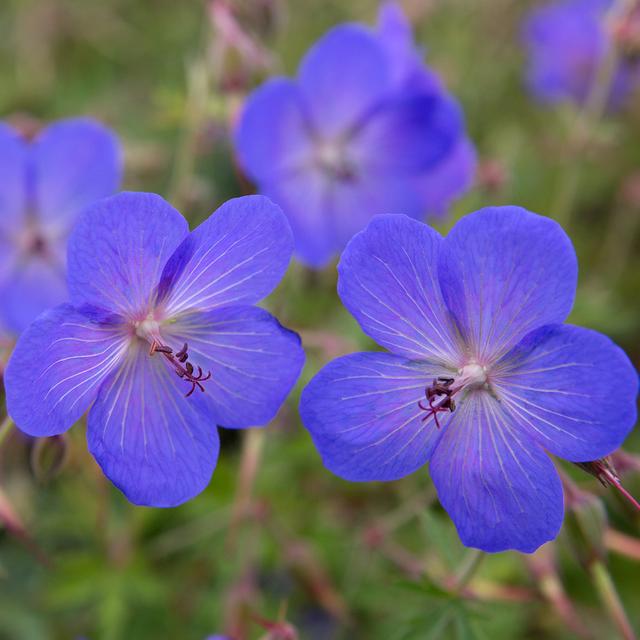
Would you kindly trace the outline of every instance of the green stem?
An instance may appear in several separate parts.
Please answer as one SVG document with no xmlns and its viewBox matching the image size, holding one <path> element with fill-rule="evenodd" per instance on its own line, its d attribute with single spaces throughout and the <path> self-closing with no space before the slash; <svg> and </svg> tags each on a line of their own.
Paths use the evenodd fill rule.
<svg viewBox="0 0 640 640">
<path fill-rule="evenodd" d="M 636 636 L 631 626 L 610 574 L 603 562 L 596 561 L 591 564 L 590 570 L 593 581 L 597 591 L 612 621 L 618 630 L 621 638 L 625 640 L 636 640 Z"/>
<path fill-rule="evenodd" d="M 457 593 L 461 593 L 475 575 L 483 560 L 486 555 L 486 553 L 480 550 L 472 549 L 467 555 L 461 565 L 457 573 L 454 590 Z"/>
<path fill-rule="evenodd" d="M 14 425 L 13 421 L 9 415 L 7 415 L 0 425 L 0 445 L 1 447 L 8 436 L 11 432 Z"/>
</svg>

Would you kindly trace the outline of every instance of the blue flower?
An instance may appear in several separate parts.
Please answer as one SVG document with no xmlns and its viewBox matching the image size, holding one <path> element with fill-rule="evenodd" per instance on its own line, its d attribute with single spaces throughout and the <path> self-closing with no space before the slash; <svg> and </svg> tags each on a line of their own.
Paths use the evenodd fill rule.
<svg viewBox="0 0 640 640">
<path fill-rule="evenodd" d="M 67 238 L 80 212 L 88 205 L 115 192 L 121 181 L 121 153 L 117 139 L 108 129 L 90 119 L 73 119 L 56 123 L 46 128 L 30 144 L 7 125 L 0 123 L 0 249 L 0 322 L 10 334 L 18 334 L 43 311 L 67 299 L 65 280 Z"/>
<path fill-rule="evenodd" d="M 353 24 L 335 27 L 311 48 L 301 63 L 297 79 L 276 78 L 268 81 L 248 98 L 237 129 L 236 148 L 241 165 L 263 193 L 282 206 L 292 225 L 298 258 L 312 267 L 323 267 L 374 214 L 404 212 L 419 219 L 426 214 L 443 215 L 452 200 L 469 187 L 475 168 L 475 152 L 465 135 L 461 110 L 433 72 L 424 66 L 412 39 L 410 26 L 396 4 L 384 6 L 377 31 Z"/>
<path fill-rule="evenodd" d="M 235 429 L 265 424 L 274 416 L 299 375 L 304 359 L 298 335 L 283 328 L 274 317 L 254 304 L 269 294 L 285 273 L 294 246 L 288 223 L 279 208 L 261 195 L 230 200 L 191 233 L 185 219 L 163 199 L 153 194 L 124 193 L 96 203 L 81 216 L 68 242 L 70 302 L 42 314 L 21 336 L 7 366 L 5 378 L 8 411 L 18 427 L 31 436 L 49 436 L 63 433 L 89 409 L 87 432 L 89 449 L 112 482 L 135 504 L 172 507 L 193 497 L 207 485 L 217 461 L 219 442 L 216 425 Z"/>
<path fill-rule="evenodd" d="M 606 14 L 613 4 L 612 0 L 563 0 L 531 10 L 524 23 L 523 38 L 529 57 L 529 64 L 527 72 L 527 83 L 530 91 L 539 100 L 546 103 L 556 103 L 569 100 L 579 104 L 585 103 L 591 91 L 599 70 L 614 43 L 606 23 Z M 608 106 L 613 108 L 621 104 L 640 79 L 640 70 L 636 62 L 622 60 L 614 73 Z"/>
<path fill-rule="evenodd" d="M 563 516 L 562 485 L 547 452 L 571 461 L 595 460 L 618 448 L 632 428 L 636 418 L 637 375 L 624 352 L 601 333 L 563 323 L 572 307 L 577 281 L 577 262 L 570 240 L 556 222 L 516 207 L 485 208 L 463 218 L 444 239 L 430 227 L 404 216 L 377 216 L 346 248 L 340 261 L 338 290 L 343 302 L 369 336 L 391 352 L 356 353 L 331 361 L 310 381 L 301 398 L 301 415 L 328 469 L 351 481 L 393 480 L 410 474 L 427 463 L 442 504 L 451 516 L 464 544 L 492 552 L 510 549 L 530 552 L 557 535 Z"/>
</svg>

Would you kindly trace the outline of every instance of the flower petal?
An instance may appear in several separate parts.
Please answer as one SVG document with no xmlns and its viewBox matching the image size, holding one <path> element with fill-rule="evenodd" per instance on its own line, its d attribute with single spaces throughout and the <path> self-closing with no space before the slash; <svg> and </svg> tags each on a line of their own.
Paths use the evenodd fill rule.
<svg viewBox="0 0 640 640">
<path fill-rule="evenodd" d="M 369 223 L 374 215 L 392 211 L 400 211 L 411 216 L 420 217 L 423 212 L 423 199 L 414 179 L 396 175 L 386 175 L 383 180 L 380 175 L 374 172 L 349 180 L 332 179 L 319 170 L 308 169 L 293 172 L 285 178 L 273 181 L 263 187 L 263 192 L 280 205 L 290 221 L 294 235 L 296 256 L 305 264 L 314 268 L 322 268 L 345 246 L 352 237 Z"/>
<path fill-rule="evenodd" d="M 168 262 L 162 276 L 158 298 L 164 300 L 168 315 L 175 315 L 187 310 L 207 310 L 236 303 L 251 304 L 261 300 L 277 286 L 287 269 L 293 249 L 293 238 L 286 218 L 279 207 L 263 196 L 246 196 L 230 200 L 224 204 L 188 236 Z"/>
<path fill-rule="evenodd" d="M 311 48 L 302 61 L 299 73 L 299 85 L 307 107 L 311 123 L 320 135 L 331 137 L 344 134 L 381 100 L 392 87 L 390 64 L 384 49 L 375 36 L 366 29 L 356 25 L 343 25 L 332 29 Z"/>
<path fill-rule="evenodd" d="M 426 225 L 401 215 L 385 215 L 375 217 L 364 231 L 356 235 L 348 244 L 338 266 L 339 276 L 338 291 L 343 303 L 360 324 L 364 332 L 390 351 L 406 357 L 457 365 L 459 358 L 454 335 L 436 277 L 438 258 L 443 241 L 438 233 Z"/>
<path fill-rule="evenodd" d="M 482 363 L 496 360 L 507 352 L 530 331 L 546 324 L 563 322 L 573 305 L 577 279 L 577 260 L 570 240 L 557 222 L 517 207 L 509 206 L 486 208 L 466 216 L 456 224 L 443 243 L 438 272 L 444 298 L 473 357 Z"/>
<path fill-rule="evenodd" d="M 427 215 L 432 218 L 443 217 L 448 211 L 453 201 L 461 196 L 472 186 L 475 176 L 477 161 L 475 148 L 469 139 L 462 136 L 448 155 L 438 164 L 422 174 L 417 179 L 417 187 L 424 201 Z"/>
<path fill-rule="evenodd" d="M 88 118 L 79 118 L 60 121 L 48 127 L 38 136 L 33 146 L 34 183 L 37 215 L 45 224 L 68 232 L 79 214 L 85 207 L 115 192 L 120 185 L 122 174 L 122 154 L 118 140 L 111 131 L 99 123 Z"/>
<path fill-rule="evenodd" d="M 317 170 L 309 169 L 292 172 L 289 176 L 276 179 L 262 185 L 262 192 L 280 206 L 290 223 L 294 239 L 296 256 L 305 264 L 318 269 L 326 265 L 339 249 L 332 212 L 329 209 L 329 192 L 331 184 L 324 174 Z"/>
<path fill-rule="evenodd" d="M 152 303 L 165 263 L 188 233 L 188 225 L 185 219 L 161 197 L 147 193 L 122 193 L 97 203 L 83 213 L 69 238 L 68 249 L 68 284 L 72 302 L 78 306 L 86 304 L 123 313 L 146 313 Z"/>
<path fill-rule="evenodd" d="M 411 24 L 400 6 L 397 2 L 386 2 L 380 7 L 376 32 L 391 61 L 394 84 L 401 85 L 413 71 L 420 62 L 418 52 L 414 44 Z"/>
<path fill-rule="evenodd" d="M 327 365 L 315 376 L 304 390 L 300 401 L 300 412 L 304 425 L 309 431 L 326 467 L 339 476 L 352 481 L 393 480 L 410 474 L 428 461 L 441 433 L 432 421 L 422 422 L 425 412 L 417 404 L 425 399 L 425 387 L 442 371 L 386 353 L 357 353 L 338 358 Z M 446 424 L 449 414 L 439 422 Z"/>
<path fill-rule="evenodd" d="M 64 271 L 62 266 L 36 256 L 21 259 L 15 262 L 11 271 L 7 276 L 4 283 L 0 285 L 0 320 L 4 326 L 14 334 L 19 334 L 44 311 L 64 302 L 68 298 Z"/>
<path fill-rule="evenodd" d="M 267 82 L 250 95 L 244 107 L 236 134 L 236 149 L 242 166 L 254 181 L 261 182 L 289 172 L 298 167 L 311 156 L 311 135 L 298 88 L 291 80 L 276 78 Z"/>
<path fill-rule="evenodd" d="M 561 482 L 549 458 L 535 442 L 512 425 L 510 417 L 490 394 L 480 391 L 472 393 L 459 402 L 432 456 L 430 471 L 441 502 L 454 522 L 463 544 L 490 552 L 495 552 L 513 549 L 529 553 L 556 536 L 561 526 L 563 514 L 563 498 Z"/>
<path fill-rule="evenodd" d="M 584 102 L 587 98 L 599 65 L 606 55 L 610 43 L 604 25 L 603 15 L 608 8 L 609 2 L 579 0 L 579 2 L 561 2 L 536 7 L 530 11 L 523 26 L 522 37 L 529 56 L 529 65 L 527 71 L 527 83 L 531 92 L 541 101 L 551 103 L 570 98 L 580 103 Z"/>
<path fill-rule="evenodd" d="M 159 507 L 176 506 L 197 495 L 207 486 L 217 462 L 219 443 L 215 417 L 209 411 L 207 402 L 198 394 L 185 398 L 186 383 L 177 376 L 160 355 L 150 356 L 146 345 L 142 343 L 128 353 L 128 358 L 103 384 L 97 399 L 89 414 L 87 433 L 88 446 L 107 477 L 135 504 Z"/>
<path fill-rule="evenodd" d="M 386 176 L 389 172 L 396 173 L 417 173 L 435 165 L 450 152 L 463 131 L 462 127 L 463 123 L 461 111 L 456 102 L 443 94 L 435 93 L 411 93 L 383 103 L 368 117 L 359 131 L 353 141 L 353 154 L 358 166 L 363 167 L 365 172 L 378 171 Z"/>
<path fill-rule="evenodd" d="M 179 348 L 184 342 L 188 343 L 190 361 L 212 375 L 204 385 L 206 396 L 213 402 L 219 425 L 228 428 L 239 428 L 265 424 L 273 418 L 298 378 L 304 362 L 304 354 L 298 335 L 282 327 L 276 319 L 264 310 L 256 307 L 241 305 L 226 307 L 203 313 L 189 313 L 179 317 L 163 331 L 163 337 Z"/>
<path fill-rule="evenodd" d="M 603 457 L 618 448 L 635 425 L 637 412 L 638 375 L 625 353 L 608 338 L 598 332 L 570 325 L 550 325 L 537 330 L 527 336 L 497 364 L 491 377 L 504 406 L 523 427 L 531 437 L 552 453 L 575 462 L 588 461 Z"/>
<path fill-rule="evenodd" d="M 8 363 L 5 373 L 5 386 L 8 412 L 21 430 L 32 436 L 47 436 L 59 434 L 65 431 L 79 419 L 96 397 L 100 384 L 121 359 L 126 348 L 127 338 L 117 325 L 100 324 L 92 322 L 69 305 L 61 305 L 40 316 L 20 337 Z"/>
<path fill-rule="evenodd" d="M 28 146 L 14 129 L 4 123 L 0 123 L 0 192 L 0 236 L 6 236 L 21 226 L 26 213 L 27 197 Z"/>
</svg>

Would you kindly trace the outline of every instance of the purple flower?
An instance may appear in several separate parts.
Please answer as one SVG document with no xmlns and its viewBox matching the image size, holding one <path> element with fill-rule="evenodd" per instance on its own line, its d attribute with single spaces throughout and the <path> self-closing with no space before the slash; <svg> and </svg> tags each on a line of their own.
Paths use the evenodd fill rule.
<svg viewBox="0 0 640 640">
<path fill-rule="evenodd" d="M 67 238 L 80 212 L 88 205 L 115 192 L 121 181 L 121 151 L 116 137 L 103 126 L 89 119 L 72 119 L 58 122 L 46 128 L 30 144 L 8 125 L 0 123 L 0 249 L 0 323 L 9 333 L 18 334 L 43 311 L 64 301 L 68 297 L 65 282 Z"/>
<path fill-rule="evenodd" d="M 87 435 L 89 448 L 107 476 L 135 504 L 172 507 L 193 497 L 207 485 L 217 461 L 219 442 L 216 425 L 237 429 L 266 423 L 274 416 L 299 375 L 304 359 L 298 335 L 283 328 L 273 316 L 253 305 L 271 292 L 285 272 L 293 249 L 292 233 L 280 209 L 261 195 L 230 200 L 191 233 L 185 219 L 163 199 L 153 194 L 124 193 L 96 203 L 81 216 L 68 242 L 68 283 L 71 303 L 56 307 L 40 316 L 21 336 L 7 366 L 5 377 L 8 411 L 18 427 L 33 437 L 62 434 L 89 409 Z"/>
<path fill-rule="evenodd" d="M 443 215 L 452 200 L 469 187 L 475 168 L 475 153 L 464 132 L 461 110 L 432 71 L 425 67 L 413 42 L 409 24 L 397 5 L 391 3 L 383 7 L 377 31 L 353 24 L 337 26 L 313 46 L 302 61 L 296 81 L 278 77 L 267 82 L 248 98 L 237 130 L 236 147 L 241 165 L 263 193 L 281 205 L 292 223 L 298 257 L 312 267 L 323 267 L 374 214 L 404 212 L 418 219 L 426 214 Z"/>
<path fill-rule="evenodd" d="M 527 81 L 529 89 L 536 98 L 545 103 L 556 103 L 568 100 L 581 104 L 587 100 L 597 76 L 598 71 L 614 43 L 606 23 L 606 14 L 613 4 L 612 0 L 563 0 L 531 10 L 524 24 L 523 39 L 529 58 Z M 613 78 L 609 106 L 616 107 L 621 104 L 640 79 L 638 63 L 623 60 L 618 65 Z"/>
<path fill-rule="evenodd" d="M 409 474 L 428 463 L 441 502 L 455 523 L 464 544 L 493 552 L 508 549 L 530 552 L 557 535 L 563 518 L 562 486 L 547 452 L 574 462 L 597 459 L 618 448 L 635 423 L 638 378 L 625 353 L 601 333 L 563 323 L 572 307 L 577 282 L 577 262 L 570 240 L 556 222 L 516 207 L 485 208 L 461 219 L 445 239 L 428 226 L 403 216 L 377 216 L 346 248 L 340 261 L 338 291 L 345 305 L 368 335 L 391 352 L 359 353 L 338 358 L 322 369 L 303 391 L 300 414 L 329 470 L 352 481 L 393 480 Z"/>
</svg>

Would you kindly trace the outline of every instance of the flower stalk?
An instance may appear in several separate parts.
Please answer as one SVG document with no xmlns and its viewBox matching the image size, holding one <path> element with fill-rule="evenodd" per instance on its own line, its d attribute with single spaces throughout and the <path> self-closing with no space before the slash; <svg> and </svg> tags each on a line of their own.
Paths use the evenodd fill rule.
<svg viewBox="0 0 640 640">
<path fill-rule="evenodd" d="M 620 598 L 610 574 L 604 563 L 597 559 L 590 567 L 590 573 L 594 584 L 609 616 L 616 627 L 621 637 L 625 640 L 636 640 L 636 636 L 631 626 Z"/>
</svg>

